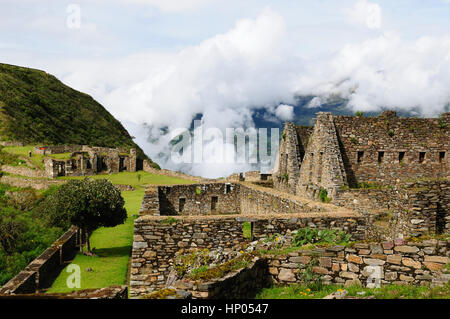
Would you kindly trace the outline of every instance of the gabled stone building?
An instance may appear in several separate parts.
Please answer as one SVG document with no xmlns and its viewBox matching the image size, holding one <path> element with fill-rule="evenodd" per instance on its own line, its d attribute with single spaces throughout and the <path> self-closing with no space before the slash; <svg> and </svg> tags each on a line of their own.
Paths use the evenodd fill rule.
<svg viewBox="0 0 450 319">
<path fill-rule="evenodd" d="M 334 116 L 330 113 L 318 113 L 314 128 L 297 126 L 292 123 L 286 123 L 284 130 L 274 171 L 274 187 L 295 194 L 316 198 L 321 189 L 325 189 L 330 198 L 337 198 L 343 190 L 356 187 L 362 183 L 376 183 L 384 186 L 409 180 L 450 178 L 450 113 L 445 113 L 439 118 L 399 118 L 394 111 L 387 111 L 377 117 L 351 116 Z"/>
</svg>

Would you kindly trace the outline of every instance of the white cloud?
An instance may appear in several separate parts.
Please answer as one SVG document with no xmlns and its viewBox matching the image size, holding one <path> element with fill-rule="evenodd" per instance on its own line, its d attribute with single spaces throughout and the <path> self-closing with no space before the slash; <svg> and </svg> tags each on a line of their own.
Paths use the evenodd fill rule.
<svg viewBox="0 0 450 319">
<path fill-rule="evenodd" d="M 345 10 L 346 13 L 350 22 L 356 24 L 364 25 L 366 27 L 370 29 L 380 29 L 382 25 L 382 9 L 378 4 L 370 2 L 366 0 L 358 0 L 355 4 L 353 8 Z"/>
<path fill-rule="evenodd" d="M 372 111 L 377 111 L 382 108 L 393 108 L 399 110 L 417 110 L 421 115 L 435 116 L 444 111 L 450 100 L 450 61 L 446 59 L 450 51 L 450 36 L 436 37 L 424 37 L 411 42 L 406 42 L 393 33 L 387 33 L 381 36 L 359 43 L 347 45 L 333 58 L 308 67 L 308 71 L 301 76 L 298 83 L 299 93 L 316 95 L 326 97 L 337 95 L 349 99 L 349 105 L 353 110 Z"/>
<path fill-rule="evenodd" d="M 281 104 L 276 109 L 275 114 L 277 117 L 278 118 L 283 121 L 289 121 L 293 119 L 294 117 L 294 108 L 293 106 Z"/>
<path fill-rule="evenodd" d="M 274 115 L 283 121 L 293 119 L 294 95 L 316 95 L 309 107 L 318 106 L 330 97 L 339 96 L 349 100 L 349 107 L 356 111 L 377 111 L 383 108 L 418 111 L 422 115 L 436 115 L 442 112 L 450 100 L 450 36 L 438 37 L 424 37 L 408 43 L 394 33 L 389 33 L 358 43 L 344 45 L 337 53 L 323 58 L 297 59 L 288 45 L 289 35 L 282 17 L 268 9 L 255 19 L 241 20 L 228 32 L 214 36 L 195 46 L 186 48 L 177 53 L 150 54 L 119 61 L 93 63 L 85 68 L 65 77 L 66 82 L 93 94 L 116 116 L 123 121 L 135 123 L 148 123 L 152 142 L 141 144 L 148 154 L 167 168 L 179 169 L 199 175 L 215 177 L 242 170 L 248 166 L 209 164 L 178 166 L 157 156 L 161 153 L 168 154 L 168 136 L 161 134 L 160 128 L 166 127 L 170 130 L 182 127 L 189 127 L 195 114 L 202 113 L 205 127 L 215 127 L 224 131 L 226 127 L 248 127 L 253 125 L 252 114 L 258 108 L 265 107 L 270 117 Z M 205 146 L 204 156 L 214 156 L 214 144 L 210 143 Z M 121 68 L 107 68 L 112 64 Z M 131 135 L 143 135 L 143 131 Z"/>
<path fill-rule="evenodd" d="M 179 166 L 158 157 L 160 153 L 168 154 L 168 136 L 161 133 L 161 128 L 175 129 L 181 127 L 189 127 L 194 116 L 202 112 L 205 127 L 216 127 L 222 130 L 228 127 L 248 127 L 253 125 L 252 115 L 256 109 L 266 108 L 265 120 L 291 120 L 294 116 L 295 94 L 316 96 L 308 106 L 317 108 L 330 97 L 339 96 L 349 100 L 349 108 L 359 111 L 377 111 L 383 108 L 402 110 L 416 110 L 420 115 L 434 116 L 444 111 L 450 100 L 450 36 L 423 37 L 410 41 L 395 33 L 385 33 L 361 42 L 344 43 L 326 55 L 298 58 L 295 53 L 302 52 L 302 43 L 292 41 L 291 35 L 284 18 L 270 9 L 265 9 L 256 19 L 242 19 L 228 32 L 213 36 L 194 46 L 186 47 L 178 51 L 162 52 L 153 51 L 116 58 L 104 58 L 50 60 L 37 62 L 36 54 L 27 57 L 14 53 L 12 58 L 5 60 L 6 49 L 0 53 L 4 62 L 38 67 L 56 75 L 69 85 L 94 96 L 115 116 L 123 121 L 149 156 L 158 161 L 165 168 L 180 169 L 193 174 L 213 177 L 222 176 L 247 169 L 249 165 L 225 164 L 202 164 Z M 367 27 L 381 27 L 381 8 L 379 11 L 362 10 L 360 23 Z M 217 143 L 208 142 L 203 155 L 209 159 L 217 157 L 216 148 Z M 368 12 L 379 12 L 367 22 Z M 150 131 L 152 142 L 145 140 Z M 142 127 L 143 122 L 149 124 L 146 128 Z M 366 4 L 380 6 L 362 0 Z"/>
<path fill-rule="evenodd" d="M 211 3 L 216 0 L 114 0 L 126 4 L 137 4 L 148 5 L 159 9 L 164 12 L 179 12 L 189 10 L 203 6 Z M 106 1 L 102 0 L 100 1 Z"/>
</svg>

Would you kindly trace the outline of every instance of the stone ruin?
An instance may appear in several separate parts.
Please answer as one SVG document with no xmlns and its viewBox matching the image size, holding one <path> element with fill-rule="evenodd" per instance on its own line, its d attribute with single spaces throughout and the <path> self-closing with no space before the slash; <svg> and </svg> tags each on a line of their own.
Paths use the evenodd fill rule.
<svg viewBox="0 0 450 319">
<path fill-rule="evenodd" d="M 135 228 L 131 269 L 130 296 L 140 296 L 165 287 L 173 265 L 174 256 L 182 249 L 237 249 L 240 244 L 278 234 L 287 235 L 301 227 L 342 230 L 351 235 L 352 240 L 376 240 L 378 244 L 360 244 L 360 249 L 338 247 L 332 252 L 319 250 L 320 264 L 315 270 L 327 282 L 345 283 L 356 280 L 368 280 L 369 267 L 381 267 L 381 282 L 426 284 L 439 277 L 439 271 L 448 260 L 448 240 L 423 243 L 424 251 L 420 252 L 421 243 L 407 242 L 401 238 L 450 233 L 450 162 L 449 158 L 450 134 L 450 113 L 443 114 L 439 119 L 399 118 L 391 110 L 378 117 L 333 116 L 329 113 L 318 113 L 315 127 L 303 127 L 286 122 L 273 174 L 251 172 L 234 174 L 223 181 L 190 185 L 154 186 L 148 188 L 142 202 L 140 216 L 135 222 Z M 305 264 L 308 257 L 292 254 L 283 259 L 276 256 L 268 262 L 270 275 L 275 281 L 287 283 L 298 281 L 291 265 Z M 186 287 L 198 298 L 208 298 L 223 287 L 225 279 L 218 282 Z M 383 234 L 374 225 L 380 216 L 391 216 L 397 223 L 389 222 Z M 251 224 L 251 239 L 244 238 L 242 228 L 244 221 Z M 260 185 L 268 180 L 272 185 Z M 319 202 L 321 192 L 325 201 Z"/>
<path fill-rule="evenodd" d="M 32 151 L 36 154 L 46 155 L 53 154 L 71 153 L 70 159 L 57 159 L 49 157 L 44 157 L 45 173 L 47 177 L 54 178 L 62 176 L 76 176 L 93 175 L 101 173 L 116 173 L 125 171 L 130 172 L 135 172 L 139 164 L 136 155 L 136 151 L 133 147 L 132 149 L 118 148 L 92 147 L 84 145 L 80 146 L 71 146 L 64 145 L 60 146 L 51 146 L 37 147 Z"/>
<path fill-rule="evenodd" d="M 430 119 L 416 118 L 399 118 L 394 111 L 387 111 L 377 117 L 351 116 L 334 116 L 330 113 L 319 112 L 314 127 L 297 126 L 292 123 L 286 123 L 283 133 L 278 155 L 273 173 L 274 184 L 277 189 L 281 189 L 290 193 L 315 198 L 321 189 L 325 189 L 330 198 L 338 198 L 341 193 L 349 188 L 355 188 L 362 183 L 377 183 L 381 185 L 391 185 L 417 179 L 450 179 L 450 113 L 445 113 L 439 118 Z"/>
</svg>

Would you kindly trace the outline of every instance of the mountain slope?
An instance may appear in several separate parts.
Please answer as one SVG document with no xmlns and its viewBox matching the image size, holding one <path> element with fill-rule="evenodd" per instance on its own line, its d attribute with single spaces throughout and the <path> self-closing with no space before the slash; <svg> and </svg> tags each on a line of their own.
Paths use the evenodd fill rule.
<svg viewBox="0 0 450 319">
<path fill-rule="evenodd" d="M 66 144 L 83 144 L 95 146 L 116 147 L 136 147 L 139 158 L 147 158 L 142 150 L 133 142 L 132 138 L 120 122 L 113 117 L 107 110 L 90 96 L 72 89 L 61 82 L 55 77 L 42 71 L 10 65 L 0 64 L 0 135 L 3 140 L 13 140 L 31 144 L 40 143 L 49 145 Z"/>
</svg>

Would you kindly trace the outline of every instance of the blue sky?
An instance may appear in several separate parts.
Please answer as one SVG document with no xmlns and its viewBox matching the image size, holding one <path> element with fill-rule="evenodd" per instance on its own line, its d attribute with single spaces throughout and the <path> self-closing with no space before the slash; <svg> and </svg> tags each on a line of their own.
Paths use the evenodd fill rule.
<svg viewBox="0 0 450 319">
<path fill-rule="evenodd" d="M 122 122 L 151 157 L 167 152 L 167 138 L 159 133 L 162 127 L 172 129 L 189 126 L 193 117 L 199 113 L 203 113 L 205 125 L 219 128 L 252 126 L 252 114 L 263 107 L 274 120 L 285 121 L 291 119 L 296 95 L 313 95 L 317 97 L 309 107 L 313 107 L 337 95 L 349 100 L 349 110 L 375 111 L 385 108 L 413 111 L 422 116 L 435 116 L 449 109 L 450 91 L 450 0 L 419 1 L 413 0 L 333 0 L 300 1 L 240 0 L 71 0 L 0 0 L 0 61 L 44 70 L 55 75 L 65 83 L 94 97 Z M 243 168 L 223 165 L 204 172 L 204 168 L 191 168 L 191 173 L 207 175 L 213 170 L 220 176 Z M 79 27 L 70 27 L 75 13 L 80 13 Z M 162 165 L 174 169 L 168 161 Z M 153 143 L 147 142 L 150 134 Z"/>
</svg>

